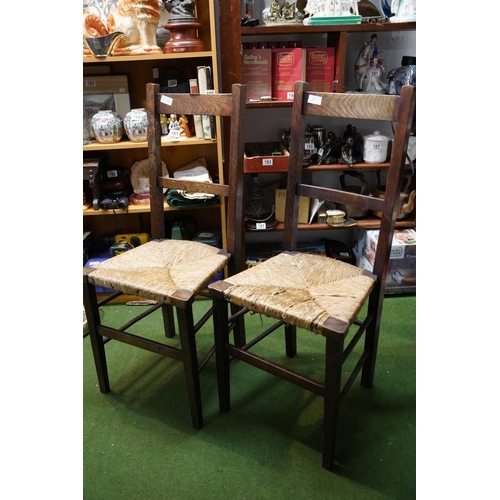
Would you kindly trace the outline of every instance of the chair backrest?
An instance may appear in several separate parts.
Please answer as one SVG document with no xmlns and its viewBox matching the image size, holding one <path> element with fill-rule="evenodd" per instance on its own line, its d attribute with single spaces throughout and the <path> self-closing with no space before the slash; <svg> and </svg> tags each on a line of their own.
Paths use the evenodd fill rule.
<svg viewBox="0 0 500 500">
<path fill-rule="evenodd" d="M 164 209 L 164 188 L 214 194 L 226 199 L 226 213 L 227 219 L 226 230 L 227 250 L 232 256 L 229 270 L 230 274 L 241 269 L 243 264 L 242 244 L 243 208 L 243 169 L 244 147 L 244 118 L 246 94 L 246 87 L 239 84 L 233 84 L 231 93 L 214 94 L 162 93 L 158 84 L 148 83 L 146 92 L 148 121 L 148 147 L 150 180 L 151 230 L 153 238 L 165 238 Z M 160 114 L 173 114 L 220 116 L 230 120 L 229 157 L 225 159 L 225 172 L 227 172 L 227 182 L 223 184 L 215 183 L 205 183 L 169 178 L 162 178 L 161 135 Z"/>
<path fill-rule="evenodd" d="M 296 250 L 298 214 L 300 195 L 337 203 L 353 205 L 362 209 L 381 212 L 380 230 L 373 272 L 378 278 L 376 287 L 380 290 L 384 290 L 388 264 L 404 171 L 408 140 L 414 118 L 416 97 L 416 88 L 412 86 L 403 86 L 400 96 L 372 94 L 352 94 L 309 92 L 307 83 L 299 81 L 295 83 L 292 117 L 291 141 L 286 199 L 283 244 L 285 250 Z M 395 123 L 391 155 L 384 198 L 380 198 L 302 183 L 303 159 L 306 123 L 310 117 L 325 117 L 337 119 L 386 121 Z"/>
</svg>

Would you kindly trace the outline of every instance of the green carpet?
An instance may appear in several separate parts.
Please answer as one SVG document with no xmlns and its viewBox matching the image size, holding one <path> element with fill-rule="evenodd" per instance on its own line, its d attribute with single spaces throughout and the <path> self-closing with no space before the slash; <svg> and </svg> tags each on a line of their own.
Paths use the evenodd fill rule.
<svg viewBox="0 0 500 500">
<path fill-rule="evenodd" d="M 365 499 L 414 499 L 416 493 L 416 296 L 390 296 L 385 299 L 374 388 L 364 390 L 356 380 L 341 409 L 336 454 L 337 470 L 332 474 L 321 467 L 321 434 L 322 398 L 242 363 L 232 362 L 232 410 L 226 414 L 219 414 L 215 373 L 215 358 L 211 359 L 201 374 L 201 385 L 204 410 L 204 429 L 195 432 L 191 426 L 181 365 L 175 361 L 113 341 L 107 344 L 111 392 L 105 395 L 99 392 L 88 335 L 84 337 L 83 388 L 83 474 L 84 496 L 86 500 L 213 500 Z M 287 362 L 291 367 L 321 377 L 323 363 L 323 339 L 302 330 L 298 335 L 298 355 Z M 283 336 L 279 330 L 253 349 L 282 360 L 285 358 Z M 136 314 L 143 306 L 109 305 L 101 309 L 103 323 L 116 325 L 117 313 Z M 197 335 L 200 357 L 214 341 L 208 324 Z M 161 315 L 156 313 L 140 324 L 161 325 Z M 260 327 L 261 317 L 253 315 L 247 328 L 250 336 L 252 328 Z M 195 310 L 197 317 L 208 305 L 208 301 L 199 301 Z"/>
</svg>

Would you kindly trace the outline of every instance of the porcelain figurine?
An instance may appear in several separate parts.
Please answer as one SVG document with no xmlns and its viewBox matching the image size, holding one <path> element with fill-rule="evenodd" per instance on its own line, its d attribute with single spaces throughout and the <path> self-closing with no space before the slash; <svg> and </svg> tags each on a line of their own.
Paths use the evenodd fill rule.
<svg viewBox="0 0 500 500">
<path fill-rule="evenodd" d="M 284 1 L 283 6 L 276 0 L 271 0 L 270 5 L 267 1 L 268 6 L 265 7 L 262 12 L 262 20 L 265 25 L 267 25 L 301 24 L 305 14 L 304 9 L 305 3 L 301 0 L 294 2 Z"/>
<path fill-rule="evenodd" d="M 359 15 L 358 4 L 359 0 L 308 0 L 304 11 L 311 16 L 320 17 L 333 17 Z"/>
<path fill-rule="evenodd" d="M 391 11 L 394 15 L 389 18 L 390 23 L 407 22 L 412 22 L 416 21 L 416 0 L 392 0 L 391 5 Z"/>
<path fill-rule="evenodd" d="M 107 25 L 109 32 L 120 31 L 126 35 L 118 41 L 112 51 L 112 55 L 125 55 L 163 53 L 156 41 L 156 32 L 160 17 L 160 5 L 158 0 L 120 0 L 116 10 L 108 16 Z"/>
<path fill-rule="evenodd" d="M 116 9 L 107 16 L 107 26 L 94 14 L 84 13 L 84 38 L 111 35 L 116 32 L 120 32 L 124 35 L 116 41 L 111 52 L 112 56 L 163 53 L 156 41 L 156 32 L 160 17 L 160 4 L 158 0 L 119 0 Z M 84 51 L 84 55 L 90 55 L 88 49 Z"/>
<path fill-rule="evenodd" d="M 354 65 L 356 81 L 357 86 L 356 91 L 360 92 L 366 89 L 367 82 L 366 81 L 366 76 L 369 69 L 369 65 L 374 53 L 376 48 L 377 38 L 377 34 L 372 34 L 370 40 L 364 43 L 360 50 L 357 58 Z"/>
<path fill-rule="evenodd" d="M 387 94 L 387 84 L 382 81 L 382 79 L 385 75 L 385 70 L 383 64 L 383 54 L 384 53 L 380 52 L 372 58 L 370 62 L 365 81 L 366 83 L 366 88 L 363 90 L 369 93 L 374 93 Z"/>
</svg>

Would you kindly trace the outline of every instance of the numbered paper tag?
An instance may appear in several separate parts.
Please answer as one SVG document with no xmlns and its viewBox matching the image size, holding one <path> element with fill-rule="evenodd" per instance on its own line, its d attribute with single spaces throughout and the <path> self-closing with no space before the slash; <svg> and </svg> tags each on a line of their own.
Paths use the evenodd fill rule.
<svg viewBox="0 0 500 500">
<path fill-rule="evenodd" d="M 306 151 L 311 151 L 315 149 L 315 144 L 310 142 L 307 143 L 306 142 L 304 146 Z"/>
<path fill-rule="evenodd" d="M 261 223 L 256 223 L 256 229 L 259 230 L 265 230 L 266 228 L 266 223 L 264 222 L 259 222 Z"/>
<path fill-rule="evenodd" d="M 171 129 L 169 133 L 169 136 L 173 139 L 179 139 L 180 137 L 180 129 Z"/>
<path fill-rule="evenodd" d="M 271 158 L 266 158 L 262 160 L 262 165 L 265 166 L 273 166 L 273 159 Z"/>
<path fill-rule="evenodd" d="M 287 92 L 287 99 L 292 100 L 294 99 L 294 92 Z"/>
</svg>

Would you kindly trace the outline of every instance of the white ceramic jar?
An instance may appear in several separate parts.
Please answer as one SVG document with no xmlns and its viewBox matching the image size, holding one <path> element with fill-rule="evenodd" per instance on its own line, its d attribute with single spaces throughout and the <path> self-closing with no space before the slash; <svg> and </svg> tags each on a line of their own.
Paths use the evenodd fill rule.
<svg viewBox="0 0 500 500">
<path fill-rule="evenodd" d="M 124 132 L 123 121 L 119 115 L 113 111 L 109 110 L 102 110 L 92 116 L 91 125 L 94 131 L 94 135 L 99 143 L 114 143 L 120 141 Z"/>
<path fill-rule="evenodd" d="M 124 126 L 126 134 L 131 142 L 142 142 L 147 141 L 147 113 L 145 108 L 134 108 L 125 115 L 124 120 Z"/>
<path fill-rule="evenodd" d="M 378 131 L 374 131 L 373 134 L 368 135 L 363 138 L 364 139 L 363 158 L 366 163 L 382 163 L 386 161 L 387 157 L 389 138 L 383 135 Z"/>
</svg>

